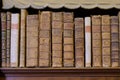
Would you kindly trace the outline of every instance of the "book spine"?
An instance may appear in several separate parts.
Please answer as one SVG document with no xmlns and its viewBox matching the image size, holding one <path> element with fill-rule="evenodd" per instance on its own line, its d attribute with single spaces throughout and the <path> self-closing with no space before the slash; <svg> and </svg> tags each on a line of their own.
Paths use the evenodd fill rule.
<svg viewBox="0 0 120 80">
<path fill-rule="evenodd" d="M 83 18 L 75 18 L 74 22 L 75 20 L 75 67 L 77 68 L 84 67 L 84 22 Z"/>
<path fill-rule="evenodd" d="M 63 30 L 62 21 L 62 12 L 52 12 L 52 67 L 62 67 L 62 28 Z"/>
<path fill-rule="evenodd" d="M 44 11 L 40 13 L 39 14 L 40 23 L 39 32 L 39 67 L 50 67 L 51 65 L 51 12 L 49 11 Z"/>
<path fill-rule="evenodd" d="M 26 27 L 27 25 L 26 29 L 27 27 L 26 32 L 27 36 L 26 37 L 26 67 L 37 67 L 38 65 L 38 28 L 39 24 L 37 23 L 39 23 L 39 19 L 38 15 L 34 14 L 32 15 L 27 15 L 27 19 L 26 17 L 27 21 L 26 23 L 27 23 Z"/>
<path fill-rule="evenodd" d="M 7 60 L 7 65 L 5 66 L 10 67 L 10 42 L 11 30 L 11 12 L 7 12 L 6 15 L 7 13 L 7 50 L 6 51 L 7 59 L 6 62 Z"/>
<path fill-rule="evenodd" d="M 85 67 L 91 67 L 91 18 L 89 17 L 85 17 Z"/>
<path fill-rule="evenodd" d="M 73 21 L 73 13 L 71 12 L 65 12 L 64 11 L 63 16 L 64 20 L 63 18 L 64 22 L 63 24 L 64 28 L 63 37 L 64 37 L 63 44 L 64 47 L 63 52 L 63 63 L 64 67 L 73 67 L 74 65 L 74 50 L 73 46 L 74 48 L 73 44 L 74 46 L 73 41 L 73 31 L 74 27 L 73 24 L 74 26 Z M 69 38 L 69 42 L 68 40 Z"/>
<path fill-rule="evenodd" d="M 18 51 L 19 47 L 19 14 L 18 13 L 14 13 L 14 15 L 12 12 L 11 17 L 11 47 L 10 60 L 10 66 L 13 67 L 18 67 L 18 57 L 19 49 Z"/>
<path fill-rule="evenodd" d="M 120 66 L 120 10 L 118 14 L 119 20 L 119 68 Z"/>
<path fill-rule="evenodd" d="M 93 56 L 92 61 L 93 59 L 92 63 L 93 65 L 91 66 L 96 67 L 101 67 L 102 65 L 102 53 L 101 42 L 102 44 L 101 37 L 101 16 L 99 15 L 95 16 L 92 16 L 92 54 Z"/>
<path fill-rule="evenodd" d="M 7 17 L 6 14 L 7 13 L 1 12 L 1 26 L 2 38 L 2 42 L 1 40 L 2 44 L 2 48 L 1 46 L 2 51 L 1 58 L 2 62 L 1 66 L 4 67 L 6 67 L 6 60 L 7 56 L 6 53 L 7 45 L 6 47 L 7 43 L 6 45 L 7 39 L 7 31 L 6 20 L 7 22 L 6 17 Z"/>
<path fill-rule="evenodd" d="M 25 48 L 25 46 L 26 42 L 25 44 L 26 38 L 26 34 L 25 36 L 26 30 L 26 18 L 27 14 L 26 16 L 27 12 L 25 9 L 21 9 L 21 19 L 20 32 L 20 62 L 19 67 L 25 67 L 25 55 L 26 55 L 25 51 L 26 53 Z"/>
<path fill-rule="evenodd" d="M 111 53 L 110 55 L 110 48 L 111 50 L 110 46 L 111 48 L 110 43 L 110 16 L 108 15 L 103 15 L 102 18 L 102 66 L 105 67 L 110 67 L 111 65 L 111 59 L 110 61 L 111 57 L 110 59 L 111 55 L 110 57 Z"/>
<path fill-rule="evenodd" d="M 119 51 L 119 45 L 118 44 L 119 42 L 118 33 L 119 35 L 118 30 L 118 16 L 111 16 L 111 57 L 112 65 L 111 63 L 112 67 L 118 67 L 118 63 Z"/>
</svg>

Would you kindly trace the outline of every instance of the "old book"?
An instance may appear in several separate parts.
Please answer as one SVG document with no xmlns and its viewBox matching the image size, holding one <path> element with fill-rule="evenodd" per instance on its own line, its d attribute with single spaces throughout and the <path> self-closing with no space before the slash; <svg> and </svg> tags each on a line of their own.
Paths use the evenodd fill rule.
<svg viewBox="0 0 120 80">
<path fill-rule="evenodd" d="M 39 22 L 40 20 L 39 24 L 40 22 L 39 31 L 39 67 L 50 67 L 51 65 L 51 12 L 49 11 L 44 11 L 40 13 L 39 11 Z"/>
<path fill-rule="evenodd" d="M 64 45 L 63 52 L 63 66 L 66 67 L 74 67 L 74 46 L 73 41 L 74 43 L 73 38 L 73 28 L 74 30 L 73 21 L 73 13 L 71 12 L 64 12 L 63 15 L 64 19 L 63 20 L 64 23 L 63 24 L 64 29 L 63 32 L 63 47 Z M 68 39 L 69 37 L 69 41 L 67 41 Z"/>
<path fill-rule="evenodd" d="M 27 15 L 26 21 L 27 19 L 26 25 L 27 23 L 26 28 L 26 36 L 27 34 L 26 39 L 26 67 L 38 67 L 38 32 L 39 22 L 39 18 L 37 14 L 33 14 L 31 15 Z"/>
<path fill-rule="evenodd" d="M 110 58 L 111 56 L 110 56 L 111 54 L 110 54 L 110 49 L 112 49 L 110 48 L 111 46 L 110 46 L 110 16 L 109 15 L 104 15 L 102 16 L 102 29 L 101 30 L 102 30 L 102 65 L 103 67 L 110 67 L 111 66 L 111 58 Z M 106 35 L 107 34 L 107 35 Z M 106 37 L 107 36 L 107 37 Z"/>
<path fill-rule="evenodd" d="M 63 15 L 62 17 L 62 12 L 52 12 L 52 67 L 62 67 L 62 41 L 63 43 L 62 38 L 62 30 L 63 28 L 62 23 L 62 19 Z"/>
<path fill-rule="evenodd" d="M 6 49 L 7 47 L 6 52 L 6 67 L 10 67 L 10 42 L 11 30 L 11 12 L 7 12 L 6 15 L 7 13 L 7 40 L 6 44 L 7 42 Z"/>
<path fill-rule="evenodd" d="M 2 61 L 1 67 L 6 67 L 7 63 L 6 64 L 7 60 L 6 62 L 7 55 L 6 54 L 7 45 L 6 47 L 7 43 L 6 45 L 7 41 L 7 27 L 6 20 L 7 22 L 6 17 L 7 17 L 5 12 L 1 12 L 1 16 L 0 14 L 1 18 L 1 29 L 2 37 L 1 41 L 2 45 L 1 47 L 2 51 L 1 49 L 2 52 L 1 57 L 1 63 Z"/>
<path fill-rule="evenodd" d="M 10 48 L 11 46 L 10 59 L 10 67 L 18 67 L 18 61 L 19 47 L 19 13 L 12 13 L 11 16 L 11 44 Z"/>
<path fill-rule="evenodd" d="M 21 9 L 21 20 L 20 18 L 21 22 L 20 25 L 21 23 L 20 28 L 20 60 L 19 67 L 25 67 L 25 58 L 26 52 L 25 54 L 26 50 L 25 52 L 26 48 L 26 41 L 25 43 L 26 39 L 26 33 L 25 35 L 26 31 L 26 23 L 27 11 L 25 9 Z"/>
<path fill-rule="evenodd" d="M 118 26 L 119 28 L 118 23 L 118 16 L 111 16 L 111 63 L 112 67 L 118 67 L 118 63 L 119 53 L 119 40 L 118 33 L 119 35 L 118 30 Z"/>
<path fill-rule="evenodd" d="M 91 18 L 89 17 L 85 17 L 85 67 L 91 67 Z"/>
<path fill-rule="evenodd" d="M 102 44 L 101 39 L 101 16 L 99 15 L 93 15 L 92 18 L 92 63 L 93 65 L 91 66 L 96 67 L 101 67 L 102 65 L 102 53 L 101 42 Z"/>
<path fill-rule="evenodd" d="M 119 20 L 118 24 L 119 22 L 119 68 L 120 66 L 120 10 L 118 14 Z"/>
<path fill-rule="evenodd" d="M 77 68 L 84 67 L 84 19 L 82 18 L 75 18 L 74 22 L 75 20 L 75 67 Z"/>
</svg>

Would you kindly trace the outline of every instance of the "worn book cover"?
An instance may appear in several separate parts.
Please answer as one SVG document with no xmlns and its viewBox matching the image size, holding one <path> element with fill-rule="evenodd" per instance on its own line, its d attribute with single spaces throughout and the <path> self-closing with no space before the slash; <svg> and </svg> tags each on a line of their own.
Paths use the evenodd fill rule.
<svg viewBox="0 0 120 80">
<path fill-rule="evenodd" d="M 38 67 L 38 44 L 39 46 L 38 41 L 38 32 L 39 22 L 39 18 L 37 14 L 33 14 L 31 15 L 27 15 L 27 20 L 26 25 L 27 23 L 26 28 L 26 36 L 27 34 L 26 39 L 26 67 Z"/>
<path fill-rule="evenodd" d="M 40 24 L 39 29 L 39 67 L 50 67 L 51 65 L 51 12 L 49 11 L 41 11 L 43 12 L 39 12 L 39 26 Z M 45 52 L 45 56 L 43 55 Z"/>
<path fill-rule="evenodd" d="M 52 12 L 52 67 L 62 67 L 62 55 L 63 45 L 62 47 L 63 40 L 62 42 L 63 39 L 63 35 L 62 37 L 63 31 L 63 24 L 62 26 L 63 20 L 62 19 L 63 17 L 62 12 Z"/>
<path fill-rule="evenodd" d="M 73 67 L 74 65 L 74 45 L 73 41 L 74 43 L 73 38 L 73 34 L 74 36 L 73 31 L 74 27 L 73 18 L 73 13 L 71 12 L 64 12 L 63 15 L 64 20 L 63 18 L 64 21 L 63 26 L 63 47 L 64 45 L 63 52 L 63 66 L 66 67 Z M 69 39 L 67 38 L 71 39 L 69 42 L 69 44 L 66 39 Z"/>
<path fill-rule="evenodd" d="M 85 48 L 84 43 L 84 19 L 82 18 L 75 18 L 74 22 L 75 20 L 74 24 L 75 22 L 75 67 L 77 68 L 84 67 L 84 46 Z"/>
<path fill-rule="evenodd" d="M 110 46 L 110 16 L 109 15 L 102 15 L 102 65 L 103 67 L 110 67 L 111 66 L 111 54 L 110 54 L 111 46 Z M 105 34 L 108 34 L 105 36 Z M 107 37 L 106 37 L 107 36 Z"/>
<path fill-rule="evenodd" d="M 118 23 L 118 16 L 111 16 L 111 63 L 112 67 L 118 67 L 119 61 L 119 38 L 118 33 L 119 35 L 118 29 L 119 31 L 118 26 L 119 28 Z"/>
<path fill-rule="evenodd" d="M 99 15 L 93 15 L 92 18 L 92 63 L 93 65 L 91 66 L 96 67 L 101 67 L 102 65 L 102 53 L 101 42 L 102 44 L 101 35 L 101 16 Z M 95 34 L 99 35 L 97 36 L 93 34 Z"/>
</svg>

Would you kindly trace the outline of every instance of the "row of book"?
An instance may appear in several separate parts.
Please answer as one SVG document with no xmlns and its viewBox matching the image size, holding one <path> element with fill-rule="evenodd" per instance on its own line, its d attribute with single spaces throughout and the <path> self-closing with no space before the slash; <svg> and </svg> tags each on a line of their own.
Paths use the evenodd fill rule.
<svg viewBox="0 0 120 80">
<path fill-rule="evenodd" d="M 1 67 L 73 67 L 77 68 L 84 67 L 119 67 L 120 65 L 120 12 L 117 16 L 101 15 L 94 15 L 87 17 L 74 17 L 74 12 L 62 12 L 42 11 L 38 11 L 38 14 L 30 14 L 26 11 L 28 10 L 21 9 L 21 13 L 1 12 L 0 20 L 1 24 L 1 33 L 2 37 L 1 39 L 2 45 L 0 61 L 1 59 Z"/>
</svg>

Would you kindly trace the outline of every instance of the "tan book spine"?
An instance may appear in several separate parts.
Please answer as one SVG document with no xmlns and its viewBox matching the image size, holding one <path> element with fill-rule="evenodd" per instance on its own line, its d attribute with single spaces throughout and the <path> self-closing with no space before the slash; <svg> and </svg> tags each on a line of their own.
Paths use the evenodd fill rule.
<svg viewBox="0 0 120 80">
<path fill-rule="evenodd" d="M 111 16 L 111 57 L 112 65 L 111 63 L 112 67 L 118 67 L 118 63 L 119 53 L 119 40 L 118 33 L 119 35 L 118 30 L 118 26 L 119 28 L 118 23 L 118 16 Z"/>
<path fill-rule="evenodd" d="M 77 68 L 84 67 L 84 19 L 82 18 L 75 18 L 74 22 L 75 20 L 75 67 Z"/>
<path fill-rule="evenodd" d="M 110 52 L 110 48 L 111 50 L 110 46 L 111 48 L 110 43 L 110 16 L 108 15 L 103 15 L 102 18 L 102 66 L 105 67 L 110 67 L 111 65 L 111 59 L 110 56 L 111 58 L 110 54 L 111 56 Z"/>
<path fill-rule="evenodd" d="M 13 67 L 18 67 L 18 61 L 19 47 L 19 14 L 17 13 L 12 13 L 11 16 L 11 47 L 10 60 L 10 66 Z"/>
<path fill-rule="evenodd" d="M 0 14 L 1 18 L 1 26 L 2 38 L 1 43 L 2 41 L 1 45 L 2 43 L 1 50 L 2 48 L 1 61 L 2 62 L 1 67 L 6 67 L 7 63 L 6 65 L 6 60 L 7 56 L 6 53 L 7 45 L 6 47 L 7 43 L 6 45 L 7 39 L 7 29 L 6 20 L 7 22 L 6 17 L 7 17 L 6 14 L 7 13 L 1 12 L 1 16 Z"/>
<path fill-rule="evenodd" d="M 26 32 L 27 36 L 26 37 L 26 67 L 38 67 L 38 31 L 39 23 L 38 25 L 39 19 L 38 15 L 34 14 L 32 15 L 27 15 L 27 19 L 26 17 L 27 21 L 26 24 L 27 22 L 26 29 L 27 27 Z"/>
<path fill-rule="evenodd" d="M 6 59 L 7 63 L 6 61 L 7 65 L 5 66 L 10 67 L 10 42 L 11 30 L 11 12 L 7 12 L 6 15 L 7 13 L 7 51 L 6 49 L 7 61 Z"/>
<path fill-rule="evenodd" d="M 26 23 L 27 11 L 25 9 L 21 9 L 21 21 L 20 25 L 21 23 L 20 28 L 20 62 L 19 67 L 25 67 L 25 58 L 26 52 L 25 54 L 26 50 L 25 52 L 26 48 L 26 42 L 25 44 L 26 38 L 26 34 L 25 36 L 26 30 Z"/>
<path fill-rule="evenodd" d="M 62 45 L 62 41 L 63 43 L 62 38 L 62 31 L 63 27 L 62 24 L 63 26 L 62 21 L 62 16 L 63 18 L 62 13 L 63 12 L 52 12 L 52 67 L 62 67 L 62 48 L 63 50 Z"/>
<path fill-rule="evenodd" d="M 93 65 L 91 66 L 96 67 L 101 67 L 102 65 L 102 53 L 101 42 L 102 44 L 101 37 L 101 16 L 99 15 L 95 15 L 93 16 L 92 17 L 92 56 L 93 54 L 92 59 L 92 63 Z"/>
<path fill-rule="evenodd" d="M 39 14 L 39 19 L 40 23 L 39 30 L 39 67 L 50 67 L 51 65 L 51 12 L 49 11 L 44 11 L 40 13 Z"/>
<path fill-rule="evenodd" d="M 63 49 L 63 63 L 64 67 L 74 67 L 74 50 L 73 46 L 74 48 L 73 44 L 74 46 L 73 41 L 73 31 L 74 27 L 73 24 L 74 26 L 73 19 L 73 13 L 71 12 L 64 12 L 63 15 L 64 20 L 63 18 L 64 21 L 63 26 L 64 26 L 63 37 L 64 38 L 63 43 L 64 48 Z M 67 41 L 68 37 L 70 41 Z"/>
</svg>

